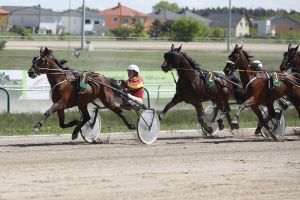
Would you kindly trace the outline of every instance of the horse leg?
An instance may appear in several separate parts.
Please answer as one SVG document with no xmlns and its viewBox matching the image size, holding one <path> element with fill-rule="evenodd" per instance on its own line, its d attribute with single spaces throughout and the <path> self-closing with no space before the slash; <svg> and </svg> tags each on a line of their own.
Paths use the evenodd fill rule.
<svg viewBox="0 0 300 200">
<path fill-rule="evenodd" d="M 129 123 L 129 122 L 125 116 L 124 117 L 123 112 L 120 108 L 116 107 L 112 107 L 114 108 L 109 108 L 109 109 L 118 115 L 123 121 L 129 130 L 135 130 L 136 128 L 135 124 L 133 124 Z"/>
<path fill-rule="evenodd" d="M 231 124 L 235 126 L 238 125 L 238 121 L 241 111 L 248 107 L 253 106 L 251 105 L 256 105 L 254 96 L 252 96 L 249 98 L 243 103 L 239 106 L 239 110 L 236 113 L 234 117 L 231 122 Z"/>
<path fill-rule="evenodd" d="M 72 136 L 72 140 L 74 140 L 78 138 L 78 134 L 84 124 L 90 120 L 90 116 L 87 108 L 87 105 L 80 105 L 82 106 L 78 106 L 78 107 L 80 111 L 82 116 L 80 121 L 77 125 L 73 131 Z"/>
<path fill-rule="evenodd" d="M 79 124 L 80 121 L 76 119 L 66 124 L 65 125 L 64 119 L 65 121 L 65 114 L 63 108 L 62 110 L 58 110 L 57 113 L 59 120 L 59 125 L 61 128 L 65 128 L 72 127 Z"/>
<path fill-rule="evenodd" d="M 277 141 L 277 137 L 273 134 L 273 132 L 269 126 L 267 125 L 270 120 L 274 117 L 276 116 L 276 114 L 273 104 L 273 102 L 268 102 L 267 105 L 268 111 L 268 115 L 264 122 L 264 126 L 267 128 L 268 132 L 270 135 L 273 141 Z"/>
<path fill-rule="evenodd" d="M 174 97 L 172 98 L 171 102 L 168 103 L 163 110 L 159 115 L 159 120 L 161 121 L 164 117 L 167 111 L 173 107 L 177 104 L 183 101 L 181 95 L 179 93 L 175 93 Z"/>
<path fill-rule="evenodd" d="M 268 119 L 268 116 L 265 120 L 260 109 L 258 105 L 254 105 L 252 106 L 251 107 L 252 111 L 255 113 L 259 120 L 258 125 L 255 131 L 255 135 L 261 135 L 261 130 L 263 126 L 267 129 L 269 135 L 267 136 L 271 136 L 272 139 L 277 140 L 277 137 L 273 138 L 274 134 L 272 137 L 272 132 L 270 128 L 267 123 Z"/>
<path fill-rule="evenodd" d="M 63 103 L 61 102 L 57 102 L 53 104 L 50 109 L 49 109 L 44 113 L 42 118 L 36 123 L 33 130 L 36 132 L 39 132 L 41 127 L 42 127 L 43 124 L 49 116 L 59 110 L 64 109 Z"/>
<path fill-rule="evenodd" d="M 202 103 L 200 102 L 195 103 L 193 104 L 196 109 L 198 120 L 204 130 L 210 134 L 214 131 L 213 130 L 212 128 L 208 126 L 203 117 L 204 117 L 204 113 Z"/>
</svg>

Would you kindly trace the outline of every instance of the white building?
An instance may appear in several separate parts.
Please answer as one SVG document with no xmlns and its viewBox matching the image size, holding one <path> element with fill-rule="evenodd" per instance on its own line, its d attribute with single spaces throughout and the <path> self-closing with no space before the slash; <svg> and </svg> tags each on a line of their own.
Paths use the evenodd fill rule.
<svg viewBox="0 0 300 200">
<path fill-rule="evenodd" d="M 274 27 L 272 27 L 270 18 L 265 20 L 253 20 L 252 23 L 256 28 L 256 36 L 263 37 L 267 36 L 271 36 L 274 37 L 276 32 Z"/>
<path fill-rule="evenodd" d="M 82 13 L 82 11 L 80 10 L 73 10 L 70 12 L 63 12 L 61 15 L 61 22 L 60 24 L 65 28 L 64 32 L 69 33 L 72 35 L 77 35 L 81 34 Z M 86 11 L 85 14 L 85 30 L 86 34 L 95 35 L 99 35 L 104 36 L 105 34 L 105 21 L 104 17 L 99 15 L 96 13 L 88 11 Z"/>
</svg>

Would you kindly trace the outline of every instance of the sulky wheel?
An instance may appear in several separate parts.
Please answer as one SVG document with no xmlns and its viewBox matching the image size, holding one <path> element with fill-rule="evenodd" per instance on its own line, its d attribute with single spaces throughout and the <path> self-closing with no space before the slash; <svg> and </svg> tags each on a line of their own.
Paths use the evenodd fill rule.
<svg viewBox="0 0 300 200">
<path fill-rule="evenodd" d="M 160 123 L 155 111 L 150 109 L 151 110 L 146 110 L 142 112 L 138 121 L 137 132 L 138 137 L 141 142 L 145 144 L 152 144 L 157 139 L 160 129 Z"/>
<path fill-rule="evenodd" d="M 81 129 L 80 132 L 82 137 L 86 142 L 91 143 L 96 143 L 100 141 L 100 138 L 99 138 L 101 131 L 101 119 L 99 114 L 98 116 L 98 110 L 96 109 L 92 110 L 89 110 L 89 114 L 91 118 Z"/>
</svg>

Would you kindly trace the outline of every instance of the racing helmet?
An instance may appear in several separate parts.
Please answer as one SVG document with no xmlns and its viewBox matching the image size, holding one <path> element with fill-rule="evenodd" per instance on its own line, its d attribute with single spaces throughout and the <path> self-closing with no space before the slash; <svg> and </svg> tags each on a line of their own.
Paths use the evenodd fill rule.
<svg viewBox="0 0 300 200">
<path fill-rule="evenodd" d="M 136 72 L 139 73 L 139 67 L 136 65 L 132 64 L 128 66 L 127 69 L 127 70 L 131 70 Z"/>
<path fill-rule="evenodd" d="M 258 60 L 254 60 L 251 62 L 251 66 L 256 69 L 258 70 L 262 70 L 263 68 L 262 62 Z"/>
</svg>

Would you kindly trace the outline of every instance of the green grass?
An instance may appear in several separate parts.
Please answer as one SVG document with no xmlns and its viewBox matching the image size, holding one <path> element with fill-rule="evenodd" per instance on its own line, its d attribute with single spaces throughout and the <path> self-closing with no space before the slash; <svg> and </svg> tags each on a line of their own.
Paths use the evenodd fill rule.
<svg viewBox="0 0 300 200">
<path fill-rule="evenodd" d="M 42 117 L 42 113 L 26 113 L 12 114 L 0 113 L 0 135 L 4 135 L 8 136 L 15 135 L 26 135 L 35 134 L 32 130 L 35 123 Z M 200 126 L 197 120 L 196 114 L 195 110 L 170 110 L 166 115 L 164 119 L 161 123 L 161 130 L 173 130 L 196 129 L 200 130 Z M 117 132 L 124 132 L 128 131 L 128 130 L 122 121 L 113 113 L 109 111 L 101 111 L 102 127 L 102 133 Z M 53 115 L 48 118 L 41 130 L 41 134 L 55 134 L 72 133 L 73 128 L 63 129 L 59 128 L 58 122 L 57 115 Z M 240 120 L 240 127 L 256 127 L 257 123 L 257 119 L 253 112 L 246 110 L 241 113 Z M 297 114 L 295 110 L 289 110 L 286 112 L 287 126 L 300 126 L 300 122 Z M 66 122 L 67 122 L 74 118 L 79 119 L 80 117 L 78 112 L 66 112 Z M 127 112 L 126 115 L 133 124 L 137 121 L 137 115 L 133 112 Z"/>
<path fill-rule="evenodd" d="M 160 50 L 118 50 L 108 51 L 102 50 L 89 52 L 85 51 L 81 52 L 81 56 L 77 58 L 73 56 L 71 51 L 63 50 L 55 50 L 54 55 L 59 59 L 64 59 L 68 60 L 67 66 L 79 71 L 87 70 L 104 71 L 110 70 L 111 71 L 117 71 L 124 70 L 127 65 L 134 63 L 140 66 L 142 71 L 161 71 L 160 67 L 164 60 L 163 57 L 164 51 Z M 0 69 L 10 69 L 27 70 L 31 65 L 32 58 L 39 55 L 39 50 L 2 50 L 0 53 Z M 187 51 L 187 53 L 201 65 L 203 69 L 216 70 L 223 70 L 228 56 L 228 52 L 200 51 Z M 255 58 L 261 60 L 267 69 L 278 69 L 283 57 L 280 53 L 260 52 L 251 52 L 251 55 Z"/>
</svg>

